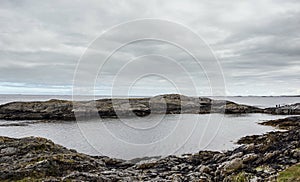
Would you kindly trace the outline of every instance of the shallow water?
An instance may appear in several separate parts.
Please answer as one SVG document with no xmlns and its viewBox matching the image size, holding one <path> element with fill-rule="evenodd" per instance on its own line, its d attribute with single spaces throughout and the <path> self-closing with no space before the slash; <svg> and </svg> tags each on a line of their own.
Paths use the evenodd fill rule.
<svg viewBox="0 0 300 182">
<path fill-rule="evenodd" d="M 96 120 L 80 122 L 45 123 L 31 124 L 27 126 L 22 126 L 0 127 L 0 135 L 12 137 L 38 136 L 47 138 L 66 147 L 75 149 L 80 152 L 92 155 L 104 155 L 117 158 L 128 159 L 150 156 L 164 156 L 174 154 L 192 153 L 201 150 L 215 150 L 219 151 L 231 149 L 238 145 L 233 144 L 240 138 L 247 135 L 262 134 L 274 130 L 273 127 L 258 125 L 260 121 L 287 117 L 262 114 L 232 115 L 214 114 L 199 115 L 191 114 L 184 114 L 182 115 L 165 115 L 167 116 L 157 115 L 143 118 L 125 119 L 127 120 L 112 119 Z M 0 121 L 1 124 L 13 121 Z"/>
</svg>

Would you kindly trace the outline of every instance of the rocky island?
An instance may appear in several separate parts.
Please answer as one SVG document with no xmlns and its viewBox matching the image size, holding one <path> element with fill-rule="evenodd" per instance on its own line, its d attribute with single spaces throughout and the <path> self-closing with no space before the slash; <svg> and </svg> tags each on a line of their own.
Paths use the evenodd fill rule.
<svg viewBox="0 0 300 182">
<path fill-rule="evenodd" d="M 272 132 L 262 135 L 247 136 L 238 141 L 241 146 L 231 151 L 224 152 L 202 151 L 198 153 L 179 156 L 170 156 L 163 158 L 137 162 L 120 160 L 102 156 L 91 156 L 79 153 L 56 144 L 49 140 L 43 138 L 31 137 L 17 139 L 5 137 L 0 137 L 0 180 L 5 181 L 17 180 L 26 181 L 134 181 L 242 181 L 300 181 L 300 147 L 300 116 L 277 120 L 268 121 L 261 124 L 274 126 L 288 130 Z"/>
<path fill-rule="evenodd" d="M 250 113 L 262 113 L 266 111 L 263 109 L 251 106 L 239 104 L 230 101 L 222 100 L 213 100 L 208 98 L 196 97 L 192 97 L 176 94 L 169 94 L 165 95 L 161 95 L 150 98 L 139 98 L 117 99 L 103 99 L 92 101 L 78 101 L 54 100 L 56 99 L 42 102 L 14 102 L 5 104 L 0 106 L 0 119 L 11 120 L 61 120 L 68 121 L 83 117 L 84 119 L 89 118 L 100 117 L 104 118 L 129 117 L 135 115 L 140 116 L 140 117 L 149 115 L 150 113 L 157 114 L 179 114 L 183 113 L 196 114 L 219 113 L 233 114 Z M 271 109 L 267 112 L 272 112 Z"/>
</svg>

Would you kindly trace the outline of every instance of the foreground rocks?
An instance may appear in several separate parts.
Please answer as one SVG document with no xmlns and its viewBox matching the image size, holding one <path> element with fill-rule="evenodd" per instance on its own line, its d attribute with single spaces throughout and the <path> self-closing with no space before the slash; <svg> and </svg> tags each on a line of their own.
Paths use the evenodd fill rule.
<svg viewBox="0 0 300 182">
<path fill-rule="evenodd" d="M 145 161 L 137 163 L 104 157 L 94 157 L 78 153 L 73 150 L 69 150 L 46 139 L 32 137 L 19 139 L 15 139 L 4 137 L 0 137 L 0 180 L 24 180 L 33 181 L 35 180 L 64 181 L 76 180 L 91 181 L 187 181 L 275 181 L 279 172 L 284 170 L 288 167 L 300 162 L 300 117 L 291 117 L 286 119 L 270 121 L 262 124 L 274 125 L 290 129 L 287 131 L 279 132 L 273 132 L 263 135 L 246 136 L 237 142 L 242 145 L 232 151 L 222 152 L 204 151 L 194 154 L 188 154 L 180 156 L 169 156 L 164 158 Z"/>
<path fill-rule="evenodd" d="M 195 114 L 218 113 L 238 114 L 243 113 L 260 113 L 264 112 L 263 109 L 251 106 L 243 105 L 228 101 L 218 100 L 212 100 L 208 98 L 191 97 L 175 94 L 169 94 L 165 95 L 161 95 L 150 98 L 111 99 L 102 99 L 94 101 L 87 101 L 75 102 L 60 100 L 51 100 L 43 102 L 14 102 L 6 104 L 0 106 L 0 119 L 11 120 L 62 120 L 66 121 L 84 118 L 84 119 L 97 117 L 108 118 L 140 116 L 140 117 L 149 115 L 150 113 L 157 114 L 177 114 L 184 113 Z"/>
</svg>

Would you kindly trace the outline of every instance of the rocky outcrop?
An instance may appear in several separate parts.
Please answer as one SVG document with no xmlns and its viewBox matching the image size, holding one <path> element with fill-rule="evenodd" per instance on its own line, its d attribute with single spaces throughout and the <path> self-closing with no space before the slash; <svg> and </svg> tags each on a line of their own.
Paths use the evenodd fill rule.
<svg viewBox="0 0 300 182">
<path fill-rule="evenodd" d="M 273 126 L 278 128 L 281 129 L 287 129 L 287 130 L 298 127 L 299 129 L 300 127 L 300 123 L 299 116 L 294 116 L 296 117 L 290 117 L 282 119 L 272 120 L 261 123 L 259 124 L 264 125 Z"/>
<path fill-rule="evenodd" d="M 73 108 L 73 103 L 69 101 L 57 100 L 48 100 L 50 101 L 40 102 L 14 102 L 6 104 L 0 106 L 0 119 L 13 120 L 38 120 L 47 119 L 52 120 L 50 119 L 56 120 L 54 119 L 61 120 L 59 119 L 66 120 L 74 120 L 74 114 L 72 110 Z"/>
<path fill-rule="evenodd" d="M 164 158 L 141 161 L 137 163 L 104 157 L 94 157 L 78 153 L 73 150 L 69 150 L 46 139 L 31 137 L 19 139 L 0 137 L 0 180 L 6 181 L 18 180 L 33 181 L 37 180 L 50 181 L 145 181 L 250 181 L 272 181 L 276 180 L 278 173 L 291 166 L 300 162 L 300 129 L 298 125 L 293 123 L 300 123 L 300 117 L 294 117 L 281 120 L 276 120 L 264 123 L 269 124 L 275 123 L 285 127 L 290 124 L 288 131 L 280 132 L 273 132 L 266 134 L 245 137 L 238 141 L 241 146 L 232 151 L 222 152 L 204 151 L 194 154 L 188 154 L 180 156 L 169 156 Z"/>
<path fill-rule="evenodd" d="M 282 106 L 278 105 L 277 107 L 273 107 L 267 108 L 263 111 L 266 113 L 272 114 L 287 115 L 299 115 L 300 113 L 300 103 L 295 103 L 297 104 L 286 105 Z"/>
<path fill-rule="evenodd" d="M 85 172 L 90 172 L 94 170 L 101 172 L 109 169 L 111 165 L 119 168 L 130 167 L 132 164 L 116 159 L 110 159 L 106 157 L 93 157 L 83 154 L 78 153 L 74 150 L 69 150 L 46 139 L 35 137 L 31 137 L 19 139 L 15 139 L 4 137 L 0 137 L 0 181 L 5 180 L 23 180 L 34 181 L 34 179 L 50 179 L 64 176 L 69 178 L 76 173 L 80 173 L 85 174 Z M 86 181 L 90 177 L 85 176 Z M 101 175 L 97 179 L 101 180 Z"/>
<path fill-rule="evenodd" d="M 149 115 L 150 113 L 157 114 L 177 114 L 184 113 L 195 114 L 218 113 L 238 114 L 243 113 L 252 113 L 263 112 L 263 110 L 256 107 L 238 104 L 228 101 L 216 100 L 212 100 L 208 98 L 191 97 L 175 94 L 169 94 L 165 95 L 161 95 L 150 98 L 140 98 L 118 99 L 103 99 L 92 101 L 87 101 L 75 102 L 60 100 L 51 100 L 43 102 L 14 102 L 6 104 L 0 106 L 0 119 L 11 120 L 74 120 L 77 118 L 85 118 L 83 119 L 99 117 L 105 118 L 128 117 L 136 115 L 141 117 Z"/>
</svg>

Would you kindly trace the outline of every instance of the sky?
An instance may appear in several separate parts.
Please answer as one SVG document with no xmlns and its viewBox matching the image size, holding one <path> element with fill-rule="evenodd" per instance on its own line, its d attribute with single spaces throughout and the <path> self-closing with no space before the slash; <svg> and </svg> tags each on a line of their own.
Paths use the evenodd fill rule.
<svg viewBox="0 0 300 182">
<path fill-rule="evenodd" d="M 300 95 L 300 0 L 254 0 L 250 1 L 232 0 L 217 1 L 193 0 L 182 1 L 178 0 L 151 1 L 131 0 L 90 0 L 86 1 L 66 0 L 62 1 L 0 0 L 0 94 L 56 94 L 61 95 L 74 93 L 74 89 L 86 94 L 109 95 L 113 92 L 117 95 L 127 94 L 136 95 L 153 95 L 178 92 L 188 95 L 209 95 L 216 94 L 237 95 Z M 121 48 L 112 55 L 108 62 L 104 62 L 104 57 L 113 51 L 114 47 L 127 40 L 132 40 L 137 36 L 151 36 L 156 37 L 162 35 L 185 45 L 196 45 L 190 49 L 200 60 L 204 67 L 197 65 L 194 59 L 182 49 L 162 40 L 146 40 L 131 43 Z M 147 23 L 147 19 L 157 20 L 161 25 Z M 190 36 L 191 32 L 197 34 L 203 42 Z M 220 86 L 223 92 L 217 92 L 211 91 Z M 140 20 L 146 20 L 146 24 L 132 23 Z M 214 66 L 215 62 L 219 65 L 220 69 Z"/>
</svg>

